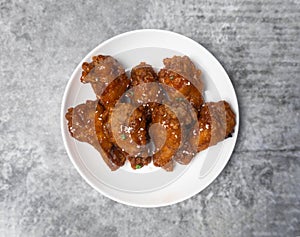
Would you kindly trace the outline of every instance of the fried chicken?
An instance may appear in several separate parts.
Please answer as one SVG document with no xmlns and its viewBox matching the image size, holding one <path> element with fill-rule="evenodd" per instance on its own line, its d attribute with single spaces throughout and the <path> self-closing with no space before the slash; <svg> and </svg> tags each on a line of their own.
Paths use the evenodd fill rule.
<svg viewBox="0 0 300 237">
<path fill-rule="evenodd" d="M 106 108 L 113 107 L 118 100 L 124 93 L 127 89 L 131 81 L 127 77 L 124 68 L 119 64 L 117 60 L 110 56 L 99 55 L 92 57 L 92 63 L 84 62 L 82 66 L 82 75 L 80 79 L 82 83 L 90 83 L 97 97 Z"/>
<path fill-rule="evenodd" d="M 124 152 L 126 152 L 128 158 L 131 163 L 133 169 L 140 168 L 150 163 L 152 158 L 149 156 L 148 137 L 146 125 L 146 114 L 143 106 L 135 107 L 134 105 L 127 103 L 117 103 L 115 107 L 112 111 L 110 115 L 110 121 L 108 122 L 111 126 L 112 135 L 111 138 L 113 143 L 117 146 L 121 147 Z"/>
<path fill-rule="evenodd" d="M 230 136 L 231 133 L 233 133 L 236 123 L 235 118 L 236 117 L 229 104 L 225 101 L 221 101 L 217 102 L 210 102 L 203 104 L 200 111 L 198 124 L 199 126 L 199 135 L 195 141 L 195 136 L 191 136 L 191 140 L 190 143 L 192 144 L 196 142 L 198 148 L 197 149 L 198 152 L 206 149 L 210 146 L 212 146 Z"/>
<path fill-rule="evenodd" d="M 98 99 L 94 101 L 89 100 L 73 108 L 69 108 L 65 116 L 68 122 L 68 128 L 71 136 L 79 141 L 91 144 L 101 155 L 111 170 L 115 170 L 124 165 L 125 161 L 129 160 L 133 169 L 138 169 L 150 163 L 152 159 L 154 165 L 169 171 L 173 170 L 175 162 L 186 165 L 192 160 L 196 153 L 216 144 L 228 137 L 233 133 L 236 124 L 235 115 L 227 101 L 211 102 L 205 103 L 202 95 L 204 87 L 200 71 L 187 56 L 176 56 L 162 60 L 165 66 L 157 75 L 152 66 L 143 62 L 132 68 L 130 80 L 126 75 L 124 68 L 111 56 L 98 55 L 93 57 L 91 63 L 83 62 L 82 69 L 81 83 L 90 83 Z M 151 148 L 151 140 L 154 146 L 154 152 Z"/>
<path fill-rule="evenodd" d="M 183 100 L 175 101 L 166 103 L 175 115 L 179 122 L 181 131 L 181 140 L 180 145 L 177 149 L 176 153 L 174 153 L 173 160 L 181 164 L 187 164 L 194 156 L 196 152 L 196 146 L 192 146 L 189 142 L 191 133 L 192 133 L 198 123 L 197 110 L 184 98 L 179 97 Z M 161 120 L 166 120 L 167 118 L 166 116 Z M 169 143 L 168 139 L 166 142 Z"/>
<path fill-rule="evenodd" d="M 78 105 L 74 108 L 69 108 L 65 116 L 68 122 L 68 128 L 71 135 L 73 137 L 77 140 L 82 142 L 86 142 L 93 146 L 101 155 L 105 162 L 111 170 L 115 170 L 124 164 L 126 158 L 122 152 L 120 152 L 118 148 L 114 146 L 110 140 L 110 136 L 107 127 L 108 111 L 97 101 L 99 100 L 94 101 L 88 100 L 86 103 Z"/>
<path fill-rule="evenodd" d="M 141 63 L 133 68 L 132 67 L 131 75 L 131 79 L 130 77 L 131 82 L 130 86 L 133 90 L 133 93 L 132 98 L 134 103 L 139 104 L 146 104 L 152 102 L 162 102 L 160 101 L 161 93 L 161 88 L 159 87 L 157 74 L 154 70 L 151 65 L 144 63 L 146 62 L 141 62 Z"/>
<path fill-rule="evenodd" d="M 158 82 L 158 78 L 156 73 L 151 65 L 142 62 L 133 68 L 132 67 L 130 81 L 131 81 L 130 88 L 128 95 L 132 104 L 139 107 L 139 111 L 142 115 L 143 127 L 143 132 L 144 132 L 142 137 L 147 140 L 143 140 L 141 144 L 144 145 L 148 143 L 149 137 L 147 132 L 149 124 L 151 120 L 151 114 L 153 109 L 158 103 L 162 103 L 162 100 L 164 96 L 163 92 Z M 128 160 L 131 162 L 132 167 L 137 167 L 135 166 L 142 167 L 145 160 L 138 157 L 132 157 Z M 151 157 L 149 156 L 145 158 L 147 164 L 151 161 Z M 134 131 L 133 134 L 133 140 L 135 140 Z"/>
<path fill-rule="evenodd" d="M 179 147 L 181 143 L 181 128 L 180 123 L 175 113 L 169 109 L 167 105 L 159 105 L 154 107 L 152 114 L 152 123 L 160 123 L 165 130 L 164 134 L 166 135 L 162 138 L 162 130 L 161 126 L 156 126 L 152 129 L 151 134 L 151 138 L 153 139 L 155 147 L 159 150 L 153 155 L 153 162 L 155 166 L 162 167 L 169 163 Z"/>
<path fill-rule="evenodd" d="M 142 62 L 133 68 L 132 68 L 130 81 L 131 79 L 130 90 L 128 96 L 130 99 L 132 104 L 139 105 L 143 105 L 147 114 L 147 118 L 150 119 L 151 117 L 151 111 L 155 105 L 155 104 L 159 103 L 163 103 L 165 96 L 163 91 L 159 84 L 157 75 L 151 65 L 144 63 L 146 62 Z"/>
<path fill-rule="evenodd" d="M 197 69 L 190 59 L 186 56 L 175 56 L 171 58 L 167 58 L 163 60 L 165 67 L 159 71 L 158 75 L 160 83 L 164 84 L 164 88 L 167 92 L 170 98 L 174 99 L 182 95 L 198 110 L 204 102 L 202 95 L 203 89 L 203 83 L 201 77 L 201 70 Z"/>
</svg>

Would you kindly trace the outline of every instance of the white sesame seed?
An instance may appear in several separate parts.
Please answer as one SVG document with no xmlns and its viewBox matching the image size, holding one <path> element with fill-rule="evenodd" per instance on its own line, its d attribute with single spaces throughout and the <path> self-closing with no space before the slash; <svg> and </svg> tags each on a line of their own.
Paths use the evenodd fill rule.
<svg viewBox="0 0 300 237">
<path fill-rule="evenodd" d="M 133 128 L 131 127 L 124 126 L 124 132 L 126 133 L 130 133 L 132 129 L 133 131 Z"/>
</svg>

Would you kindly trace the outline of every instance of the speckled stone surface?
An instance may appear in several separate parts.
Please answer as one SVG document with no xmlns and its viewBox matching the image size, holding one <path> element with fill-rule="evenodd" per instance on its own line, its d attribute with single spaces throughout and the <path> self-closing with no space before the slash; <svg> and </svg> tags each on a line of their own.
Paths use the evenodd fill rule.
<svg viewBox="0 0 300 237">
<path fill-rule="evenodd" d="M 169 237 L 190 236 L 300 236 L 300 63 L 300 0 L 265 0 L 257 1 L 245 0 L 181 1 L 87 1 L 21 1 L 0 0 L 0 180 L 0 237 L 44 237 L 61 236 L 84 237 L 105 236 L 110 237 L 137 236 Z M 190 37 L 203 45 L 217 57 L 228 72 L 238 95 L 241 118 L 240 133 L 235 150 L 229 163 L 219 177 L 201 193 L 182 203 L 162 208 L 150 209 L 129 207 L 112 201 L 93 190 L 80 176 L 72 165 L 65 151 L 60 132 L 60 106 L 64 89 L 74 68 L 87 53 L 101 42 L 119 33 L 142 28 L 154 28 L 171 30 Z"/>
</svg>

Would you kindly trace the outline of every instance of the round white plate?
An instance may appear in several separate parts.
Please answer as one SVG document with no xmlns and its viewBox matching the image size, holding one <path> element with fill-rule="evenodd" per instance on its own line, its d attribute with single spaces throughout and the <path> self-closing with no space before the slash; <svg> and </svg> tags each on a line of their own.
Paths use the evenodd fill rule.
<svg viewBox="0 0 300 237">
<path fill-rule="evenodd" d="M 68 154 L 73 164 L 84 179 L 94 188 L 104 195 L 116 201 L 129 205 L 143 207 L 156 207 L 170 205 L 187 199 L 200 192 L 212 182 L 221 172 L 230 158 L 236 142 L 239 125 L 239 117 L 238 104 L 235 92 L 227 73 L 213 55 L 198 43 L 182 35 L 168 31 L 147 29 L 128 32 L 114 37 L 102 43 L 93 50 L 78 64 L 69 81 L 63 97 L 61 112 L 61 125 L 63 140 Z M 89 84 L 82 84 L 80 80 L 82 63 L 86 61 L 91 62 L 91 57 L 99 54 L 110 55 L 115 58 L 128 70 L 142 61 L 147 62 L 157 69 L 163 67 L 162 60 L 167 57 L 171 57 L 175 55 L 186 55 L 201 69 L 205 86 L 205 101 L 212 101 L 227 100 L 236 114 L 236 125 L 233 136 L 214 146 L 198 154 L 188 166 L 176 164 L 173 172 L 168 172 L 150 165 L 139 170 L 132 170 L 128 164 L 113 172 L 108 168 L 97 151 L 89 144 L 78 142 L 69 135 L 65 114 L 69 107 L 73 107 L 89 99 L 96 100 L 95 95 Z"/>
</svg>

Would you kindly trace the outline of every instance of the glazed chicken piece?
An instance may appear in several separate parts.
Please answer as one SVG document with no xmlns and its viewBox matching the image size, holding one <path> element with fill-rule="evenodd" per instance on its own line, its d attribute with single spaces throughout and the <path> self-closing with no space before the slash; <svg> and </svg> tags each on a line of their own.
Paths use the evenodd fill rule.
<svg viewBox="0 0 300 237">
<path fill-rule="evenodd" d="M 167 58 L 163 60 L 165 67 L 159 71 L 158 78 L 159 76 L 159 82 L 165 85 L 164 88 L 168 93 L 168 96 L 173 99 L 178 97 L 179 95 L 183 95 L 198 111 L 204 102 L 202 95 L 204 86 L 201 77 L 201 70 L 197 69 L 190 59 L 186 56 L 175 56 L 171 58 Z"/>
<path fill-rule="evenodd" d="M 146 125 L 146 114 L 144 111 L 145 108 L 142 106 L 137 107 L 137 109 L 134 105 L 127 103 L 117 103 L 115 107 L 112 111 L 110 115 L 110 121 L 107 123 L 111 124 L 111 128 L 112 134 L 111 138 L 113 143 L 117 146 L 121 148 L 126 153 L 129 160 L 133 169 L 138 169 L 143 167 L 151 162 L 151 158 L 149 155 L 148 137 Z"/>
<path fill-rule="evenodd" d="M 218 102 L 209 102 L 202 105 L 199 115 L 198 128 L 199 126 L 199 135 L 195 140 L 195 136 L 192 136 L 190 143 L 192 144 L 196 142 L 198 152 L 206 149 L 210 146 L 212 146 L 230 136 L 231 133 L 233 133 L 236 122 L 235 121 L 235 115 L 230 106 L 226 101 L 220 101 Z"/>
<path fill-rule="evenodd" d="M 156 104 L 157 103 L 161 103 L 164 96 L 163 92 L 161 88 L 158 83 L 158 78 L 156 73 L 151 65 L 142 62 L 133 68 L 132 68 L 131 72 L 130 85 L 130 89 L 127 93 L 127 97 L 129 97 L 132 104 L 138 107 L 138 110 L 143 116 L 142 120 L 144 124 L 143 125 L 144 132 L 143 136 L 144 139 L 140 144 L 135 138 L 134 132 L 132 133 L 133 139 L 137 144 L 141 145 L 145 145 L 149 141 L 147 132 L 148 128 L 148 123 L 151 119 L 151 111 Z M 133 156 L 129 158 L 132 167 L 141 167 L 145 160 L 140 157 L 133 157 Z M 151 162 L 150 152 L 146 158 L 146 163 Z"/>
<path fill-rule="evenodd" d="M 151 138 L 150 142 L 152 142 L 149 144 L 153 145 L 151 151 L 152 159 L 153 157 L 153 155 L 162 149 L 167 139 L 167 131 L 163 124 L 157 123 L 150 123 L 149 126 L 148 133 L 150 138 Z M 164 165 L 160 167 L 162 168 L 169 172 L 174 170 L 175 163 L 172 158 Z M 165 156 L 163 152 L 161 155 L 164 157 Z M 156 159 L 158 159 L 158 154 L 157 157 Z M 155 109 L 155 110 L 156 111 L 158 108 Z"/>
<path fill-rule="evenodd" d="M 162 167 L 170 163 L 172 159 L 177 150 L 180 146 L 181 142 L 181 128 L 180 123 L 175 113 L 169 109 L 167 105 L 158 105 L 153 108 L 152 117 L 152 123 L 154 124 L 158 123 L 161 126 L 152 126 L 150 135 L 154 143 L 157 152 L 153 156 L 153 162 L 155 166 Z"/>
<path fill-rule="evenodd" d="M 111 170 L 116 170 L 125 163 L 126 157 L 124 153 L 110 141 L 110 137 L 107 125 L 108 116 L 108 112 L 98 101 L 92 101 L 88 100 L 86 103 L 78 105 L 74 108 L 69 108 L 65 116 L 68 122 L 68 126 L 71 136 L 77 140 L 82 142 L 86 142 L 93 146 L 101 155 L 105 162 Z"/>
<path fill-rule="evenodd" d="M 174 111 L 176 115 L 180 122 L 181 128 L 181 135 L 182 133 L 181 140 L 181 144 L 173 158 L 174 160 L 175 161 L 181 164 L 188 164 L 192 158 L 193 158 L 197 151 L 197 146 L 190 144 L 190 138 L 191 134 L 197 135 L 197 134 L 194 130 L 198 123 L 197 111 L 184 97 L 182 98 L 178 97 L 183 100 L 169 102 L 173 111 Z"/>
<path fill-rule="evenodd" d="M 106 108 L 113 107 L 118 100 L 124 93 L 128 87 L 130 82 L 126 75 L 124 68 L 119 64 L 117 60 L 110 56 L 99 55 L 92 57 L 92 63 L 84 62 L 82 66 L 82 70 L 81 82 L 86 83 L 90 83 L 97 97 Z"/>
<path fill-rule="evenodd" d="M 158 83 L 158 79 L 157 75 L 151 65 L 144 63 L 146 62 L 141 62 L 141 63 L 133 68 L 131 72 L 131 79 L 130 77 L 131 82 L 130 87 L 132 88 L 133 92 L 132 98 L 134 102 L 134 103 L 141 104 L 146 104 L 151 102 L 155 102 L 159 103 L 161 102 L 160 98 L 162 93 Z"/>
<path fill-rule="evenodd" d="M 190 141 L 186 141 L 186 142 L 182 144 L 181 148 L 176 154 L 174 158 L 175 161 L 183 165 L 185 165 L 189 164 L 192 159 L 193 159 L 197 152 L 197 147 L 189 142 Z"/>
<path fill-rule="evenodd" d="M 197 151 L 197 147 L 192 144 L 190 144 L 190 137 L 193 132 L 198 121 L 197 112 L 197 110 L 192 106 L 191 106 L 189 102 L 184 100 L 176 103 L 172 103 L 173 110 L 175 111 L 178 118 L 181 124 L 182 139 L 181 144 L 173 159 L 177 162 L 181 164 L 188 164 L 195 155 Z M 197 135 L 195 132 L 193 133 Z"/>
<path fill-rule="evenodd" d="M 159 86 L 158 77 L 151 65 L 144 63 L 146 62 L 142 62 L 133 68 L 131 72 L 131 76 L 130 81 L 131 81 L 130 88 L 129 92 L 127 94 L 130 99 L 132 104 L 137 105 L 143 105 L 147 114 L 147 118 L 151 120 L 151 111 L 155 103 L 163 103 L 164 95 L 163 89 Z"/>
</svg>

